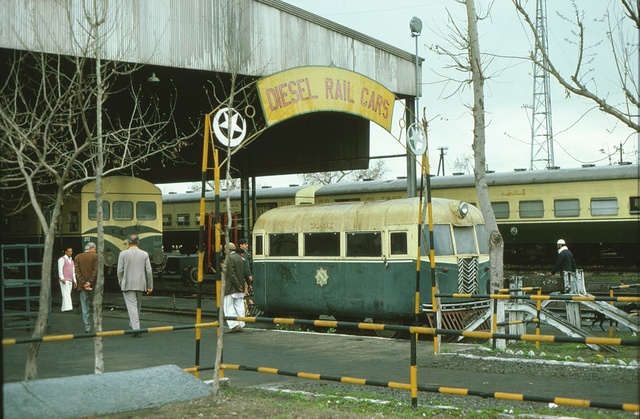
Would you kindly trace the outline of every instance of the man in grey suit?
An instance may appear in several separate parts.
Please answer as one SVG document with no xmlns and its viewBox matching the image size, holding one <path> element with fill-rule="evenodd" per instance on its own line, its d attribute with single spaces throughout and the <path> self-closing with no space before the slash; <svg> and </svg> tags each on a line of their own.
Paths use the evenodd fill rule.
<svg viewBox="0 0 640 419">
<path fill-rule="evenodd" d="M 141 308 L 142 296 L 145 291 L 149 294 L 153 291 L 153 279 L 152 270 L 148 253 L 138 248 L 139 242 L 139 237 L 135 234 L 131 234 L 128 239 L 129 248 L 120 253 L 118 261 L 117 272 L 119 284 L 123 294 L 129 317 L 131 328 L 135 330 L 140 329 L 139 313 Z M 134 333 L 132 337 L 141 337 L 141 333 Z"/>
</svg>

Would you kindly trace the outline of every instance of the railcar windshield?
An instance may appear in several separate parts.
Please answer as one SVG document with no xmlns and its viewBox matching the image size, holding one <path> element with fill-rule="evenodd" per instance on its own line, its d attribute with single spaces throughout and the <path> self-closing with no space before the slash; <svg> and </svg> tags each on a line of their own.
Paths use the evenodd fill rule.
<svg viewBox="0 0 640 419">
<path fill-rule="evenodd" d="M 156 203 L 152 201 L 140 201 L 136 203 L 136 216 L 138 220 L 155 220 L 157 217 L 156 207 Z"/>
<path fill-rule="evenodd" d="M 97 220 L 97 201 L 92 200 L 88 202 L 88 216 L 89 220 Z M 110 220 L 110 203 L 107 201 L 103 201 L 102 205 L 103 209 L 103 220 Z"/>
<path fill-rule="evenodd" d="M 133 220 L 133 202 L 129 201 L 113 201 L 113 216 L 114 220 L 118 220 L 125 221 Z"/>
<path fill-rule="evenodd" d="M 453 226 L 454 236 L 457 254 L 476 254 L 475 236 L 474 232 L 473 227 L 461 227 Z"/>
<path fill-rule="evenodd" d="M 480 254 L 489 254 L 488 238 L 486 233 L 485 224 L 477 224 L 475 227 L 477 241 Z"/>
<path fill-rule="evenodd" d="M 454 226 L 452 231 L 450 224 L 437 224 L 433 226 L 434 242 L 434 252 L 435 256 L 448 256 L 456 254 L 477 254 L 476 245 L 478 242 L 479 254 L 488 254 L 488 246 L 486 238 L 484 225 L 475 225 L 475 232 L 473 227 L 469 226 L 461 227 Z M 421 256 L 428 256 L 429 252 L 429 242 L 428 229 L 426 228 L 422 231 L 421 246 Z M 455 252 L 454 249 L 454 242 L 455 244 Z"/>
</svg>

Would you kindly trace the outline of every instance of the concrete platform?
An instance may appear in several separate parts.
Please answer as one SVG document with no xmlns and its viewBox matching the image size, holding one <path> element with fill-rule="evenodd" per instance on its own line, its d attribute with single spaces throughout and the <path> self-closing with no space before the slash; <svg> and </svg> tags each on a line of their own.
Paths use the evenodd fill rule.
<svg viewBox="0 0 640 419">
<path fill-rule="evenodd" d="M 175 365 L 165 365 L 154 367 L 120 372 L 26 381 L 4 384 L 3 389 L 4 408 L 3 417 L 7 419 L 81 417 L 110 414 L 153 407 L 168 403 L 190 400 L 205 397 L 211 395 L 211 387 Z"/>
</svg>

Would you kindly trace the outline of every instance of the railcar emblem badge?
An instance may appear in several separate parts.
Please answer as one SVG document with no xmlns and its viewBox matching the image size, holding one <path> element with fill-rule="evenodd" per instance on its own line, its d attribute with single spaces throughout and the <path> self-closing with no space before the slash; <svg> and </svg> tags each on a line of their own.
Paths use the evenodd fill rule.
<svg viewBox="0 0 640 419">
<path fill-rule="evenodd" d="M 319 269 L 318 269 L 315 276 L 316 282 L 316 283 L 322 287 L 326 285 L 327 285 L 328 279 L 329 278 L 328 274 L 326 270 L 322 268 L 321 268 Z"/>
</svg>

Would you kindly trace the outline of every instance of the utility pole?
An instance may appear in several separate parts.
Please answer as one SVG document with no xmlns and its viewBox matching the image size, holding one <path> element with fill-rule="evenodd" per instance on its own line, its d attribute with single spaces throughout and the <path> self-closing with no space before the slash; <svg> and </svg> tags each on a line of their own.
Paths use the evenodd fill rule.
<svg viewBox="0 0 640 419">
<path fill-rule="evenodd" d="M 539 40 L 535 48 L 533 71 L 534 84 L 533 89 L 533 100 L 531 124 L 531 153 L 530 170 L 549 168 L 554 168 L 554 160 L 552 118 L 549 73 L 534 62 L 542 62 L 544 55 L 548 56 L 547 32 L 546 5 L 546 0 L 536 0 L 536 35 Z"/>
<path fill-rule="evenodd" d="M 440 170 L 442 167 L 442 175 L 445 176 L 445 169 L 444 162 L 445 150 L 448 150 L 448 147 L 439 147 L 438 150 L 440 151 L 440 155 L 438 164 L 437 175 L 440 175 Z"/>
</svg>

